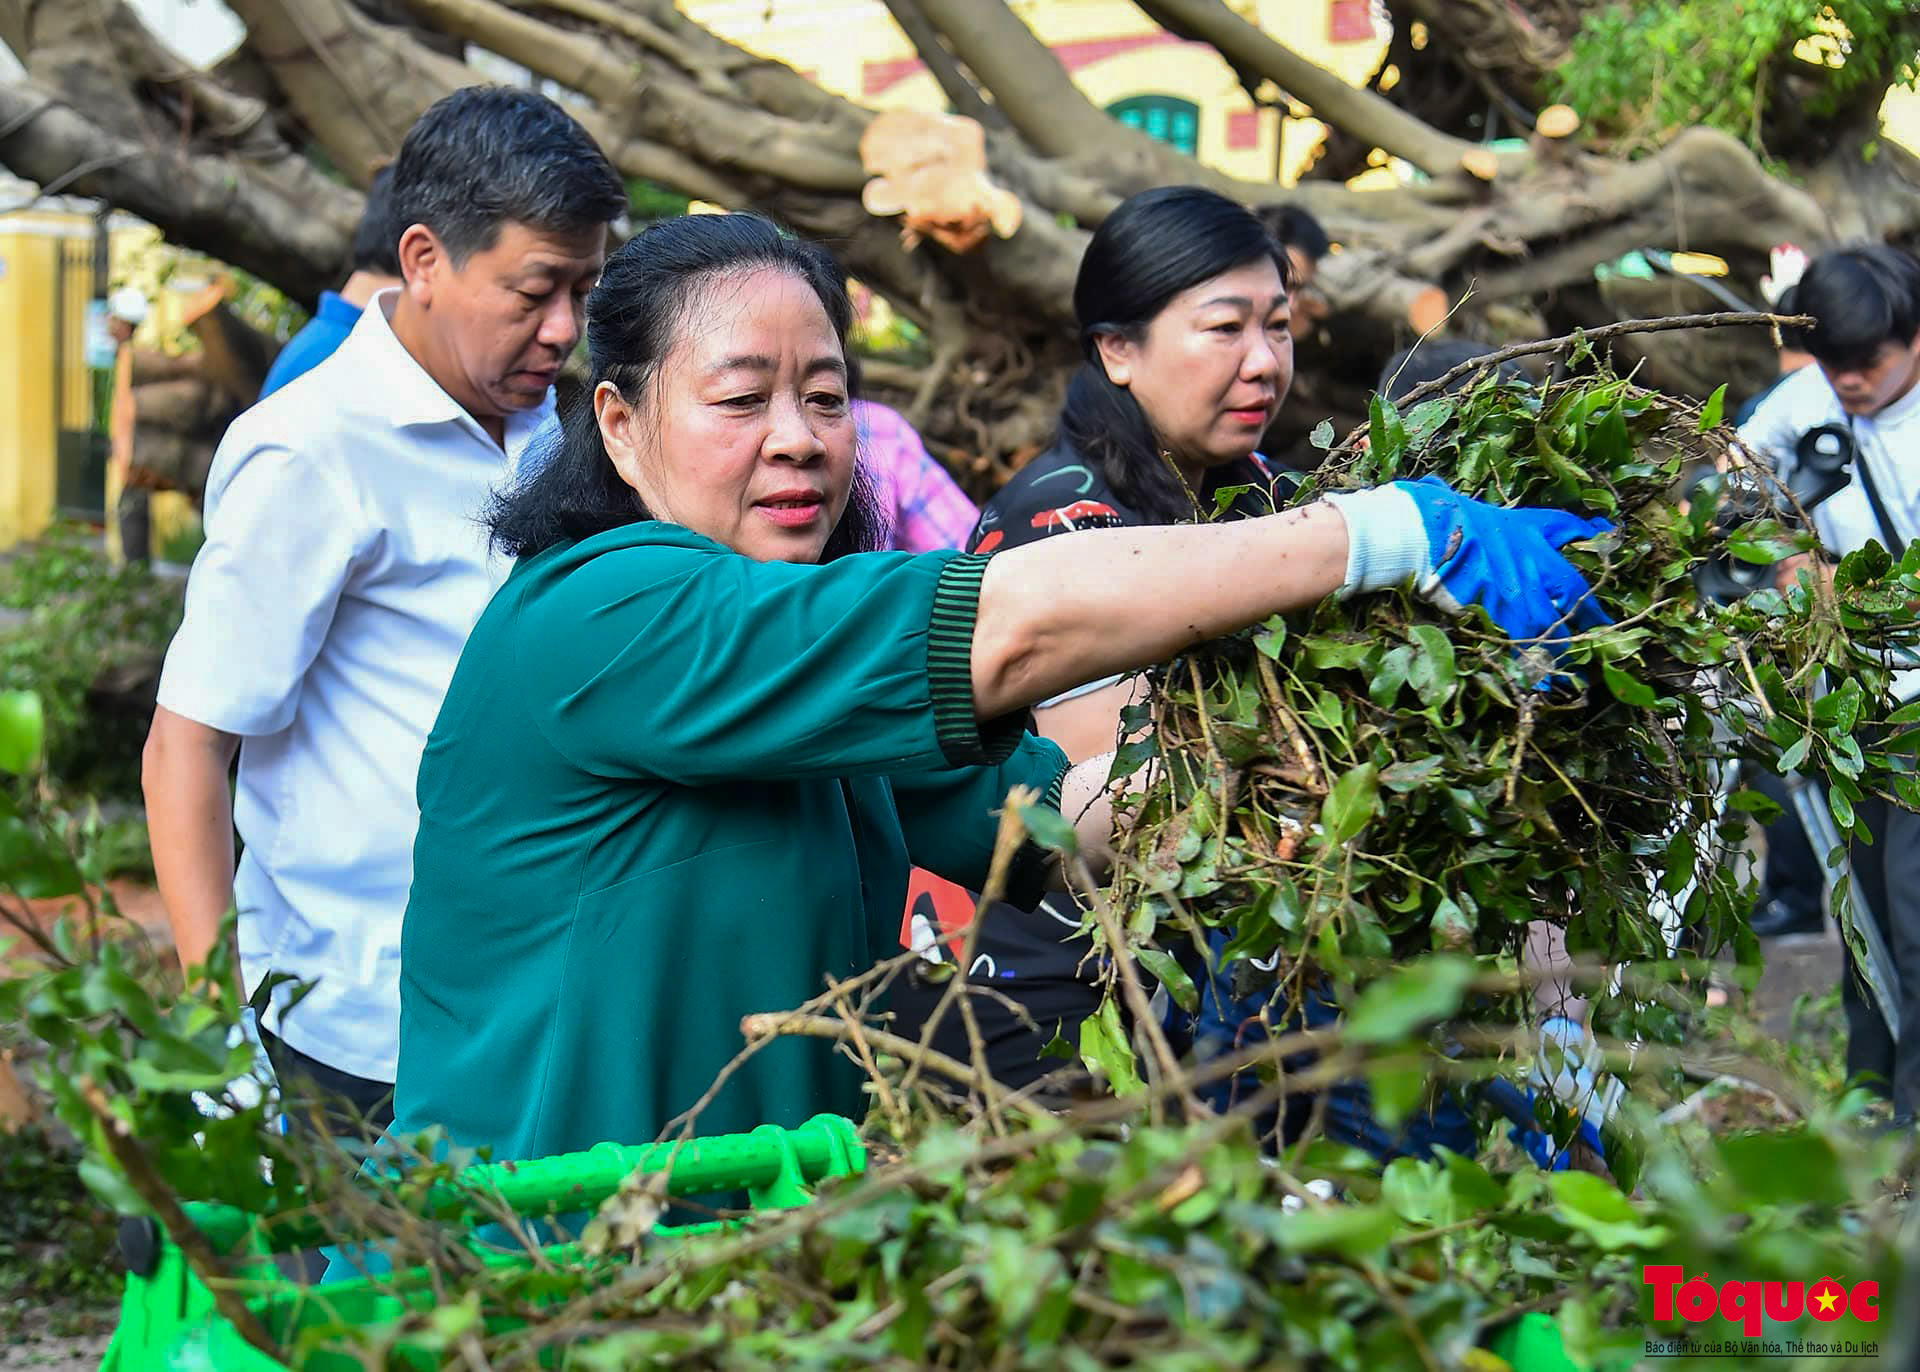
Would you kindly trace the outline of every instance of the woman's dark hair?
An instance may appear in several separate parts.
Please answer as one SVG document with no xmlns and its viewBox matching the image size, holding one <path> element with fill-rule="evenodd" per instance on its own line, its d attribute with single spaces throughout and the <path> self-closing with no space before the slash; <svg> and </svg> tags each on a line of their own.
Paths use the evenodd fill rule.
<svg viewBox="0 0 1920 1372">
<path fill-rule="evenodd" d="M 1909 347 L 1920 330 L 1920 260 L 1893 246 L 1877 244 L 1831 251 L 1813 259 L 1794 288 L 1792 311 L 1814 316 L 1817 323 L 1804 331 L 1803 347 L 1819 361 L 1836 369 L 1870 364 L 1882 343 L 1890 341 Z"/>
<path fill-rule="evenodd" d="M 1236 268 L 1263 259 L 1273 262 L 1284 284 L 1290 284 L 1287 257 L 1250 210 L 1221 195 L 1196 186 L 1155 188 L 1128 198 L 1107 217 L 1091 239 L 1079 268 L 1073 298 L 1085 360 L 1072 377 L 1059 423 L 1060 438 L 1098 468 L 1116 494 L 1151 523 L 1172 523 L 1194 518 L 1196 506 L 1131 391 L 1110 381 L 1097 353 L 1099 337 L 1112 334 L 1138 342 L 1151 322 L 1175 295 Z"/>
<path fill-rule="evenodd" d="M 590 378 L 563 413 L 558 439 L 548 451 L 522 458 L 531 474 L 496 498 L 488 518 L 494 545 L 511 556 L 528 557 L 554 546 L 652 518 L 637 494 L 620 476 L 607 453 L 593 408 L 593 395 L 602 382 L 611 382 L 630 403 L 639 403 L 642 390 L 655 381 L 685 322 L 702 306 L 706 288 L 723 279 L 765 267 L 788 272 L 804 281 L 820 299 L 848 361 L 849 396 L 857 394 L 858 368 L 847 342 L 853 315 L 843 270 L 827 251 L 809 242 L 784 236 L 769 220 L 750 214 L 688 216 L 659 222 L 628 241 L 610 257 L 588 299 L 585 332 L 590 361 Z M 871 484 L 858 465 L 847 508 L 827 544 L 822 560 L 884 546 L 884 530 Z"/>
</svg>

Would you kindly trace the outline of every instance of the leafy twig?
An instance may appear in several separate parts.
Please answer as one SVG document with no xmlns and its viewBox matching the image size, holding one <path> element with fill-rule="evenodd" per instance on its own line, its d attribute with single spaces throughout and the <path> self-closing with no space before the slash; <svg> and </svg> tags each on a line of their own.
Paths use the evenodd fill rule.
<svg viewBox="0 0 1920 1372">
<path fill-rule="evenodd" d="M 251 1347 L 278 1362 L 282 1352 L 233 1284 L 224 1263 L 202 1232 L 186 1214 L 172 1190 L 161 1177 L 124 1121 L 115 1114 L 104 1092 L 91 1079 L 80 1082 L 80 1095 L 99 1123 L 100 1135 L 133 1189 L 154 1212 L 196 1276 L 209 1291 L 221 1316 L 230 1322 Z"/>
</svg>

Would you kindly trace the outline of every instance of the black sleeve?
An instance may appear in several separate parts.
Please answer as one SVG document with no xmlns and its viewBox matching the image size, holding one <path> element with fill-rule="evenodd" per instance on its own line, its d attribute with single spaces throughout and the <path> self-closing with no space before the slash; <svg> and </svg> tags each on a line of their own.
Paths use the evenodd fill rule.
<svg viewBox="0 0 1920 1372">
<path fill-rule="evenodd" d="M 1043 458 L 1023 469 L 986 503 L 968 546 L 968 551 L 989 553 L 1059 534 L 1090 528 L 1126 527 L 1138 522 L 1120 507 L 1105 484 L 1089 466 L 1078 462 L 1057 463 Z"/>
</svg>

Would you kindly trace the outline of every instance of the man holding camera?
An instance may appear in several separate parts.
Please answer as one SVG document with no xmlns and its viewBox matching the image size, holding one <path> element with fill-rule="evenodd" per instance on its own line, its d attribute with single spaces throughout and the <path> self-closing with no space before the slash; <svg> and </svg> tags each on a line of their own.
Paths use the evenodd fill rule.
<svg viewBox="0 0 1920 1372">
<path fill-rule="evenodd" d="M 1844 484 L 1810 510 L 1823 553 L 1838 557 L 1876 540 L 1895 551 L 1920 533 L 1920 259 L 1889 245 L 1831 251 L 1810 263 L 1794 292 L 1793 309 L 1816 319 L 1802 338 L 1815 363 L 1781 380 L 1739 431 L 1742 442 L 1788 479 L 1796 465 L 1820 461 L 1819 451 L 1851 455 Z M 1893 959 L 1900 1042 L 1897 1046 L 1855 971 L 1849 968 L 1842 980 L 1849 1026 L 1848 1072 L 1875 1074 L 1891 1092 L 1896 1120 L 1910 1123 L 1920 1102 L 1920 813 L 1872 800 L 1861 811 L 1875 842 L 1852 853 L 1855 883 L 1882 928 Z M 1904 701 L 1920 697 L 1920 669 L 1897 675 L 1894 690 Z M 1795 577 L 1805 562 L 1796 559 L 1785 571 Z"/>
</svg>

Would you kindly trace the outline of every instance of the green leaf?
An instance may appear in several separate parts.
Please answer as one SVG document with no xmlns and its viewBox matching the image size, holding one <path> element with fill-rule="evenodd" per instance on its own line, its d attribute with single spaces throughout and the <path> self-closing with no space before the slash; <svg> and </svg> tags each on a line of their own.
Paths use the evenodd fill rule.
<svg viewBox="0 0 1920 1372">
<path fill-rule="evenodd" d="M 1109 771 L 1108 781 L 1118 781 L 1131 776 L 1154 757 L 1157 745 L 1153 738 L 1133 739 L 1120 745 L 1115 751 Z"/>
<path fill-rule="evenodd" d="M 1783 807 L 1766 794 L 1750 789 L 1743 789 L 1730 795 L 1726 803 L 1729 810 L 1753 816 L 1759 823 L 1769 824 L 1785 813 Z"/>
<path fill-rule="evenodd" d="M 1284 616 L 1276 615 L 1268 619 L 1255 634 L 1254 641 L 1256 649 L 1271 660 L 1278 660 L 1287 639 L 1288 631 Z"/>
<path fill-rule="evenodd" d="M 1402 1224 L 1385 1206 L 1336 1203 L 1277 1215 L 1270 1211 L 1260 1216 L 1260 1227 L 1286 1253 L 1329 1252 L 1361 1261 L 1384 1251 Z"/>
<path fill-rule="evenodd" d="M 1429 921 L 1430 943 L 1437 952 L 1471 952 L 1477 925 L 1476 920 L 1453 898 L 1442 895 Z"/>
<path fill-rule="evenodd" d="M 1382 466 L 1382 470 L 1397 470 L 1399 460 L 1407 445 L 1407 432 L 1395 408 L 1376 393 L 1369 400 L 1369 457 Z"/>
<path fill-rule="evenodd" d="M 1717 1144 L 1741 1212 L 1753 1214 L 1759 1206 L 1802 1206 L 1841 1207 L 1851 1202 L 1846 1169 L 1830 1141 L 1804 1126 L 1779 1132 L 1739 1134 L 1721 1140 Z"/>
<path fill-rule="evenodd" d="M 1387 1129 L 1394 1130 L 1413 1113 L 1425 1095 L 1429 1074 L 1419 1062 L 1376 1067 L 1367 1074 L 1374 1114 Z"/>
<path fill-rule="evenodd" d="M 1828 788 L 1828 805 L 1835 821 L 1843 833 L 1853 829 L 1855 821 L 1855 809 L 1853 801 L 1837 786 Z"/>
<path fill-rule="evenodd" d="M 0 816 L 0 888 L 9 889 L 28 899 L 54 898 L 76 894 L 85 888 L 84 878 L 69 854 L 55 845 L 41 829 L 16 815 Z"/>
<path fill-rule="evenodd" d="M 1322 451 L 1330 450 L 1335 444 L 1335 429 L 1330 419 L 1322 419 L 1309 434 L 1309 443 L 1315 448 Z"/>
<path fill-rule="evenodd" d="M 1240 498 L 1256 490 L 1253 485 L 1244 483 L 1217 488 L 1214 495 L 1214 516 L 1218 518 L 1228 513 Z"/>
<path fill-rule="evenodd" d="M 1410 445 L 1421 447 L 1453 417 L 1456 406 L 1453 400 L 1444 396 L 1433 398 L 1420 402 L 1406 416 L 1405 423 Z"/>
<path fill-rule="evenodd" d="M 1425 706 L 1436 707 L 1442 705 L 1450 698 L 1457 684 L 1457 668 L 1453 646 L 1443 631 L 1434 625 L 1420 624 L 1409 630 L 1416 648 L 1407 677 Z"/>
<path fill-rule="evenodd" d="M 1072 855 L 1077 852 L 1078 845 L 1077 834 L 1072 825 L 1059 811 L 1047 805 L 1034 803 L 1017 807 L 1018 816 L 1033 840 L 1042 847 L 1055 852 Z"/>
<path fill-rule="evenodd" d="M 1624 1194 L 1602 1178 L 1586 1172 L 1571 1170 L 1549 1174 L 1548 1185 L 1562 1219 L 1606 1250 L 1637 1249 L 1656 1249 L 1668 1242 L 1669 1229 L 1659 1224 L 1646 1224 Z"/>
<path fill-rule="evenodd" d="M 1199 994 L 1192 979 L 1172 954 L 1158 948 L 1135 948 L 1135 955 L 1137 960 L 1168 992 L 1177 1005 L 1190 1013 L 1197 1012 L 1199 1005 Z"/>
<path fill-rule="evenodd" d="M 1434 754 L 1413 761 L 1395 762 L 1380 772 L 1380 784 L 1396 794 L 1406 794 L 1420 789 L 1432 781 L 1442 770 L 1446 760 L 1441 756 Z"/>
<path fill-rule="evenodd" d="M 1369 698 L 1382 709 L 1390 708 L 1408 679 L 1414 650 L 1408 645 L 1400 645 L 1383 654 L 1369 681 Z"/>
<path fill-rule="evenodd" d="M 1326 845 L 1331 848 L 1344 845 L 1363 831 L 1379 810 L 1379 780 L 1377 767 L 1370 762 L 1348 770 L 1337 779 L 1322 805 L 1320 819 Z"/>
<path fill-rule="evenodd" d="M 1457 1012 L 1478 969 L 1470 959 L 1436 956 L 1421 959 L 1370 984 L 1359 994 L 1345 1019 L 1344 1039 L 1362 1045 L 1400 1041 L 1418 1027 Z"/>
<path fill-rule="evenodd" d="M 1706 402 L 1696 432 L 1703 434 L 1716 427 L 1722 422 L 1727 385 L 1723 383 L 1715 389 Z"/>
<path fill-rule="evenodd" d="M 1812 735 L 1803 735 L 1782 753 L 1778 765 L 1778 771 L 1783 774 L 1797 771 L 1804 765 L 1811 751 L 1812 743 Z"/>
<path fill-rule="evenodd" d="M 1333 690 L 1322 687 L 1318 692 L 1312 705 L 1302 712 L 1303 719 L 1318 729 L 1344 733 L 1346 727 L 1346 710 L 1340 698 Z"/>
<path fill-rule="evenodd" d="M 1647 708 L 1656 705 L 1657 698 L 1652 688 L 1609 662 L 1603 662 L 1601 666 L 1604 680 L 1609 691 L 1620 703 L 1639 708 Z"/>
<path fill-rule="evenodd" d="M 45 721 L 41 699 L 36 691 L 0 691 L 0 770 L 19 776 L 32 770 L 40 758 L 44 740 Z"/>
<path fill-rule="evenodd" d="M 1840 734 L 1850 733 L 1859 719 L 1863 703 L 1863 694 L 1858 679 L 1848 678 L 1839 688 L 1828 692 L 1813 703 L 1812 718 L 1816 724 Z"/>
<path fill-rule="evenodd" d="M 1104 1075 L 1116 1095 L 1125 1096 L 1144 1090 L 1144 1084 L 1138 1074 L 1133 1051 L 1121 1024 L 1117 1004 L 1109 998 L 1104 1000 L 1096 1013 L 1083 1020 L 1080 1029 L 1080 1055 L 1087 1067 Z"/>
<path fill-rule="evenodd" d="M 1764 521 L 1758 524 L 1734 531 L 1725 542 L 1726 550 L 1735 558 L 1753 565 L 1773 565 L 1796 553 L 1804 550 L 1806 541 L 1802 537 L 1788 534 L 1775 521 Z"/>
<path fill-rule="evenodd" d="M 1475 1213 L 1498 1209 L 1507 1200 L 1507 1187 L 1498 1181 L 1477 1160 L 1439 1148 L 1439 1153 L 1444 1157 L 1456 1204 Z"/>
<path fill-rule="evenodd" d="M 1339 638 L 1318 635 L 1302 638 L 1297 649 L 1304 652 L 1307 663 L 1316 671 L 1330 668 L 1349 669 L 1361 666 L 1377 649 L 1377 645 L 1369 639 Z"/>
<path fill-rule="evenodd" d="M 1693 878 L 1697 857 L 1696 843 L 1691 832 L 1682 827 L 1669 841 L 1664 857 L 1665 869 L 1661 879 L 1661 889 L 1669 895 L 1678 895 Z"/>
</svg>

